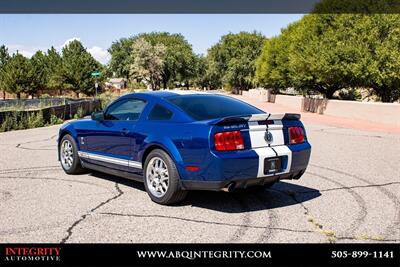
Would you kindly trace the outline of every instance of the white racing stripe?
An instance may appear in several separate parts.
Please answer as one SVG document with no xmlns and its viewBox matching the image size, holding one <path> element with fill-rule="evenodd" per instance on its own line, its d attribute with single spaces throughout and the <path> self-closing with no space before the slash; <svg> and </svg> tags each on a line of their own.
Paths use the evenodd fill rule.
<svg viewBox="0 0 400 267">
<path fill-rule="evenodd" d="M 259 158 L 258 170 L 257 177 L 264 177 L 288 173 L 290 170 L 292 155 L 292 153 L 290 149 L 286 146 L 277 146 L 272 149 L 271 147 L 257 148 L 253 150 L 257 153 L 257 154 Z M 286 168 L 281 172 L 267 175 L 264 174 L 264 160 L 267 158 L 271 158 L 276 157 L 276 152 L 275 154 L 274 150 L 277 152 L 278 156 L 287 156 L 288 161 L 287 162 Z"/>
<path fill-rule="evenodd" d="M 286 169 L 281 172 L 282 173 L 288 173 L 290 170 L 292 159 L 292 151 L 285 145 L 281 146 L 277 146 L 273 148 L 279 156 L 287 156 L 287 160 L 288 158 Z"/>
<path fill-rule="evenodd" d="M 263 177 L 288 173 L 290 170 L 292 158 L 292 153 L 290 149 L 286 146 L 284 142 L 283 129 L 283 125 L 281 120 L 286 114 L 257 114 L 251 116 L 248 122 L 249 129 L 249 133 L 251 141 L 252 149 L 257 153 L 259 160 L 257 177 Z M 278 156 L 287 157 L 287 164 L 285 168 L 282 172 L 273 174 L 265 175 L 264 172 L 264 160 L 267 158 L 272 158 Z M 274 123 L 268 125 L 268 130 L 272 135 L 273 140 L 270 144 L 266 141 L 265 136 L 267 132 L 267 125 L 259 125 L 257 121 L 266 120 L 266 119 L 275 121 Z"/>
<path fill-rule="evenodd" d="M 269 146 L 269 145 L 265 139 L 265 135 L 267 130 L 267 126 L 265 125 L 258 125 L 258 121 L 248 121 L 250 139 L 251 139 L 252 148 L 256 148 Z M 275 123 L 268 126 L 268 130 L 272 135 L 273 138 L 271 143 L 269 144 L 272 146 L 284 145 L 283 126 L 281 121 L 277 120 L 273 121 Z"/>
<path fill-rule="evenodd" d="M 118 165 L 135 168 L 140 169 L 142 169 L 142 163 L 140 162 L 128 160 L 121 159 L 114 157 L 100 155 L 93 153 L 78 151 L 78 153 L 79 157 L 89 159 L 101 161 Z"/>
<path fill-rule="evenodd" d="M 257 148 L 253 150 L 257 153 L 259 160 L 257 177 L 264 177 L 273 175 L 274 174 L 269 175 L 265 175 L 264 172 L 264 160 L 265 158 L 269 158 L 276 157 L 276 155 L 272 148 L 268 147 L 263 147 L 265 148 Z"/>
</svg>

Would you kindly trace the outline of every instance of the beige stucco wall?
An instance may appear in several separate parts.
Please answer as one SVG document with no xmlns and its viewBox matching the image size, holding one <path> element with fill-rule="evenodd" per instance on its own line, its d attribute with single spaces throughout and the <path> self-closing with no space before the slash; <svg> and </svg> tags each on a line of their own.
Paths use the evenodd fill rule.
<svg viewBox="0 0 400 267">
<path fill-rule="evenodd" d="M 291 108 L 296 110 L 301 111 L 303 97 L 297 96 L 280 95 L 276 95 L 275 98 L 275 103 L 286 106 L 291 107 Z"/>
<path fill-rule="evenodd" d="M 390 103 L 374 103 L 364 102 L 350 101 L 332 100 L 328 100 L 328 102 L 324 114 L 333 116 L 365 120 L 378 123 L 389 124 L 395 126 L 400 126 L 400 104 Z"/>
<path fill-rule="evenodd" d="M 400 103 L 382 103 L 362 102 L 352 101 L 332 100 L 328 100 L 325 109 L 320 111 L 324 113 L 322 114 L 338 117 L 357 119 L 373 122 L 387 124 L 394 126 L 400 126 Z M 303 97 L 298 96 L 276 95 L 275 98 L 275 103 L 281 105 L 289 107 L 294 110 L 302 111 L 302 107 Z M 258 99 L 261 101 L 267 101 L 267 90 L 254 89 L 243 93 L 243 95 L 254 99 Z"/>
</svg>

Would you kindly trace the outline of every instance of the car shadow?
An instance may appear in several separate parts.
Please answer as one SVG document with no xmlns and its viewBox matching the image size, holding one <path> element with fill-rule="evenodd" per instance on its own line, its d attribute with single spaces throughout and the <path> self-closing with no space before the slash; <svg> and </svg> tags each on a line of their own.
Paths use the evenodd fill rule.
<svg viewBox="0 0 400 267">
<path fill-rule="evenodd" d="M 316 189 L 299 185 L 289 182 L 282 181 L 276 183 L 270 188 L 260 191 L 254 191 L 238 190 L 231 193 L 211 191 L 190 191 L 185 200 L 173 206 L 190 206 L 213 210 L 226 213 L 240 213 L 244 212 L 278 208 L 295 205 L 314 199 L 321 196 L 320 191 Z M 133 188 L 146 192 L 143 183 L 119 177 L 98 172 L 92 172 L 88 175 L 107 180 Z"/>
<path fill-rule="evenodd" d="M 270 188 L 263 190 L 256 191 L 248 190 L 240 190 L 229 193 L 209 191 L 192 191 L 188 196 L 180 205 L 189 205 L 227 213 L 239 213 L 244 212 L 278 208 L 295 205 L 299 205 L 299 204 L 321 196 L 320 191 L 316 189 L 294 184 L 287 182 L 278 182 Z"/>
</svg>

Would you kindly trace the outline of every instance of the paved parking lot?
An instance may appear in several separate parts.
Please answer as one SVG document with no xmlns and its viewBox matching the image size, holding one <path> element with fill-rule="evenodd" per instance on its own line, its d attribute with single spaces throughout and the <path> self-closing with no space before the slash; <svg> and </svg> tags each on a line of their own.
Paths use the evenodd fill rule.
<svg viewBox="0 0 400 267">
<path fill-rule="evenodd" d="M 308 123 L 306 127 L 310 141 L 313 147 L 310 165 L 304 176 L 299 181 L 282 181 L 262 193 L 191 192 L 186 200 L 180 205 L 168 207 L 158 205 L 150 201 L 142 184 L 128 180 L 98 173 L 91 173 L 73 176 L 64 174 L 57 160 L 56 145 L 58 126 L 10 132 L 0 134 L 0 242 L 296 242 L 400 242 L 400 134 L 365 131 Z"/>
</svg>

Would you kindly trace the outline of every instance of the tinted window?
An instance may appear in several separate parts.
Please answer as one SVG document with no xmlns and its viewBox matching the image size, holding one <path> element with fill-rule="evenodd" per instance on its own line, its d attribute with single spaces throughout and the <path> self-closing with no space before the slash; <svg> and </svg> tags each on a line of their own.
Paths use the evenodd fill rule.
<svg viewBox="0 0 400 267">
<path fill-rule="evenodd" d="M 149 120 L 168 120 L 172 117 L 173 113 L 169 110 L 163 106 L 156 104 L 150 113 L 148 117 Z"/>
<path fill-rule="evenodd" d="M 256 114 L 264 113 L 264 112 L 248 104 L 230 97 L 223 96 L 217 95 L 182 95 L 178 96 L 173 96 L 166 98 L 171 102 L 180 108 L 195 120 L 206 120 L 219 118 L 233 116 Z"/>
<path fill-rule="evenodd" d="M 107 110 L 105 117 L 106 120 L 138 120 L 141 113 L 144 108 L 145 104 L 145 101 L 137 99 L 128 99 L 126 100 L 122 100 L 115 103 L 110 106 Z"/>
</svg>

